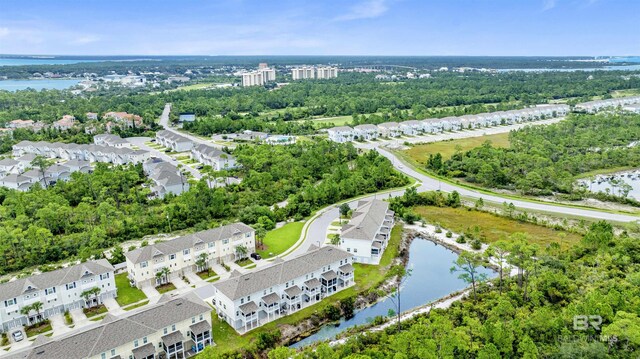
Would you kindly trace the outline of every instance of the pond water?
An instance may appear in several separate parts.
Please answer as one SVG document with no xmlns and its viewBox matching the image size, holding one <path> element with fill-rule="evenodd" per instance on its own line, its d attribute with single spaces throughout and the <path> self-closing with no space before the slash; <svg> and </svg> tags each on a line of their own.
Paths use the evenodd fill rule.
<svg viewBox="0 0 640 359">
<path fill-rule="evenodd" d="M 0 66 L 11 66 L 34 65 L 57 65 L 74 64 L 84 62 L 95 62 L 101 60 L 77 59 L 62 59 L 53 57 L 47 58 L 36 58 L 32 57 L 30 58 L 0 58 Z"/>
<path fill-rule="evenodd" d="M 603 175 L 598 175 L 591 179 L 582 179 L 577 182 L 593 193 L 601 192 L 608 193 L 619 196 L 624 196 L 624 192 L 628 190 L 628 197 L 632 198 L 636 200 L 640 200 L 640 170 L 636 170 L 613 174 Z"/>
<path fill-rule="evenodd" d="M 423 305 L 467 287 L 466 283 L 458 278 L 459 273 L 451 273 L 450 269 L 457 258 L 457 254 L 442 246 L 429 241 L 417 238 L 411 243 L 408 267 L 412 269 L 412 274 L 406 281 L 401 291 L 401 311 L 403 312 Z M 353 318 L 346 320 L 341 320 L 339 324 L 324 325 L 318 332 L 290 346 L 296 348 L 311 344 L 315 342 L 331 339 L 340 333 L 351 327 L 368 323 L 376 316 L 387 316 L 390 309 L 396 308 L 390 297 L 372 306 L 358 311 Z M 490 269 L 481 268 L 481 272 L 490 277 L 496 277 L 495 272 Z"/>
<path fill-rule="evenodd" d="M 81 81 L 76 79 L 38 79 L 34 80 L 0 80 L 0 90 L 15 91 L 28 89 L 29 88 L 37 90 L 48 89 L 65 89 L 76 85 Z"/>
</svg>

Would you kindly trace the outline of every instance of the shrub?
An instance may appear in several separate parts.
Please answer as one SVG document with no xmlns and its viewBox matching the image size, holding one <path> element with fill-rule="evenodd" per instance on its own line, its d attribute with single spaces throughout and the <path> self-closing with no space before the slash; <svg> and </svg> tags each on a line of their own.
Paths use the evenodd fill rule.
<svg viewBox="0 0 640 359">
<path fill-rule="evenodd" d="M 324 317 L 329 320 L 331 321 L 335 321 L 339 320 L 341 316 L 341 312 L 339 308 L 333 305 L 329 305 L 324 308 L 323 313 Z"/>
<path fill-rule="evenodd" d="M 460 235 L 457 239 L 456 237 L 456 242 L 460 244 L 462 244 L 466 243 L 466 239 L 464 235 Z"/>
<path fill-rule="evenodd" d="M 480 240 L 478 239 L 474 239 L 471 243 L 471 248 L 475 250 L 480 250 L 482 246 L 482 244 Z"/>
<path fill-rule="evenodd" d="M 281 338 L 281 332 L 278 330 L 274 330 L 276 331 L 262 332 L 258 333 L 256 340 L 256 346 L 258 350 L 263 351 L 273 348 L 277 345 Z"/>
<path fill-rule="evenodd" d="M 440 234 L 438 233 L 442 233 L 442 229 L 440 227 L 436 227 L 435 232 L 435 233 Z"/>
<path fill-rule="evenodd" d="M 447 231 L 446 233 L 446 237 L 448 238 L 452 238 L 452 234 L 453 235 L 451 231 Z"/>
</svg>

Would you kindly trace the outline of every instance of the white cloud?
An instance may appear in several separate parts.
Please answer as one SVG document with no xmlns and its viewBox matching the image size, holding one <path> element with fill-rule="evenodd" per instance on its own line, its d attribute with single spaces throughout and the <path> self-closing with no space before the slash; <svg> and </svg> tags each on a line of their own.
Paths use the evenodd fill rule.
<svg viewBox="0 0 640 359">
<path fill-rule="evenodd" d="M 9 28 L 5 27 L 0 27 L 0 37 L 6 37 L 10 32 Z"/>
<path fill-rule="evenodd" d="M 97 36 L 93 35 L 83 35 L 76 38 L 71 41 L 71 44 L 78 45 L 83 45 L 93 43 L 98 41 L 101 39 Z"/>
<path fill-rule="evenodd" d="M 380 16 L 387 12 L 389 8 L 386 0 L 365 0 L 351 7 L 347 13 L 334 18 L 335 21 L 345 21 L 361 19 L 366 19 L 375 18 Z"/>
<path fill-rule="evenodd" d="M 557 0 L 543 0 L 543 11 L 546 11 L 554 8 L 557 4 Z"/>
</svg>

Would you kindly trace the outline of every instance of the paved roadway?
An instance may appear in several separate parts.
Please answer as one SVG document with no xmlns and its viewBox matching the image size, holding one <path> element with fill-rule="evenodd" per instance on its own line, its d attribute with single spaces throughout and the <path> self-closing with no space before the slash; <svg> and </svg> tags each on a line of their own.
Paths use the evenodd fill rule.
<svg viewBox="0 0 640 359">
<path fill-rule="evenodd" d="M 130 137 L 125 139 L 135 146 L 143 150 L 149 151 L 153 157 L 156 157 L 173 164 L 173 165 L 177 166 L 181 163 L 168 155 L 163 151 L 159 151 L 146 145 L 145 142 L 148 142 L 152 139 L 148 137 Z M 183 165 L 181 168 L 186 170 L 190 172 L 194 179 L 199 180 L 202 178 L 202 174 L 196 169 L 191 166 L 187 165 Z"/>
<path fill-rule="evenodd" d="M 181 132 L 177 130 L 170 126 L 169 122 L 169 118 L 172 104 L 166 103 L 162 114 L 160 118 L 159 123 L 165 130 L 169 131 L 187 138 L 195 143 L 199 144 L 203 144 L 218 148 L 218 149 L 222 149 L 224 146 L 215 143 L 211 141 L 202 139 L 198 137 L 192 135 L 186 132 Z"/>
</svg>

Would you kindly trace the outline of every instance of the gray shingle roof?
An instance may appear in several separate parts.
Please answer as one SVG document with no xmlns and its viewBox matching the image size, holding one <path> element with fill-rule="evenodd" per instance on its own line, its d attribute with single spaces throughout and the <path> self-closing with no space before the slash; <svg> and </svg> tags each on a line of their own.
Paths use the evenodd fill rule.
<svg viewBox="0 0 640 359">
<path fill-rule="evenodd" d="M 212 329 L 208 322 L 206 321 L 201 321 L 190 326 L 190 331 L 196 335 L 201 334 L 207 331 L 211 331 Z"/>
<path fill-rule="evenodd" d="M 279 302 L 280 298 L 278 294 L 274 293 L 271 293 L 267 295 L 262 297 L 262 301 L 268 306 L 269 306 L 278 302 Z"/>
<path fill-rule="evenodd" d="M 161 337 L 161 338 L 163 342 L 166 346 L 170 346 L 175 344 L 184 340 L 184 337 L 180 331 L 176 331 L 171 333 L 170 333 Z"/>
<path fill-rule="evenodd" d="M 239 305 L 239 310 L 246 314 L 249 314 L 257 311 L 258 309 L 258 307 L 255 302 L 251 301 L 249 302 L 244 304 L 240 306 Z"/>
<path fill-rule="evenodd" d="M 350 273 L 354 271 L 354 267 L 349 263 L 339 267 L 340 272 L 345 273 Z"/>
<path fill-rule="evenodd" d="M 40 345 L 19 353 L 10 359 L 82 359 L 95 356 L 157 332 L 168 326 L 211 311 L 210 307 L 200 300 L 190 295 L 164 302 L 160 302 L 154 306 L 113 321 L 102 323 L 87 330 Z"/>
<path fill-rule="evenodd" d="M 140 347 L 133 349 L 132 352 L 134 356 L 134 358 L 146 358 L 156 353 L 154 345 L 152 343 L 148 343 Z"/>
<path fill-rule="evenodd" d="M 101 259 L 96 261 L 90 261 L 49 272 L 42 273 L 37 275 L 12 281 L 6 283 L 0 284 L 0 300 L 10 299 L 22 295 L 29 285 L 35 289 L 42 290 L 55 286 L 63 285 L 69 283 L 80 280 L 86 271 L 97 275 L 114 271 L 113 267 L 106 259 Z"/>
<path fill-rule="evenodd" d="M 320 286 L 322 286 L 321 285 L 320 281 L 316 278 L 312 278 L 312 279 L 305 281 L 304 283 L 307 288 L 316 288 Z"/>
<path fill-rule="evenodd" d="M 358 239 L 373 241 L 377 232 L 383 223 L 388 210 L 389 204 L 383 201 L 374 199 L 369 201 L 360 201 L 356 210 L 355 210 L 349 223 L 342 227 L 341 238 Z"/>
<path fill-rule="evenodd" d="M 310 251 L 294 258 L 259 269 L 252 272 L 248 273 L 222 281 L 213 284 L 215 288 L 231 300 L 235 300 L 283 283 L 290 281 L 305 274 L 319 269 L 327 265 L 344 259 L 351 258 L 351 254 L 332 246 L 327 246 Z"/>
<path fill-rule="evenodd" d="M 337 275 L 335 271 L 331 270 L 324 273 L 322 273 L 322 277 L 327 280 L 337 279 Z"/>
<path fill-rule="evenodd" d="M 242 234 L 255 232 L 252 228 L 243 223 L 239 222 L 183 236 L 164 242 L 158 243 L 144 247 L 125 253 L 126 257 L 135 264 L 150 260 L 158 253 L 162 255 L 167 255 L 180 252 L 185 249 L 192 248 L 197 243 L 208 243 L 230 238 L 235 234 Z"/>
<path fill-rule="evenodd" d="M 301 288 L 298 286 L 296 285 L 285 289 L 285 293 L 290 297 L 292 297 L 300 295 L 302 292 Z"/>
</svg>

